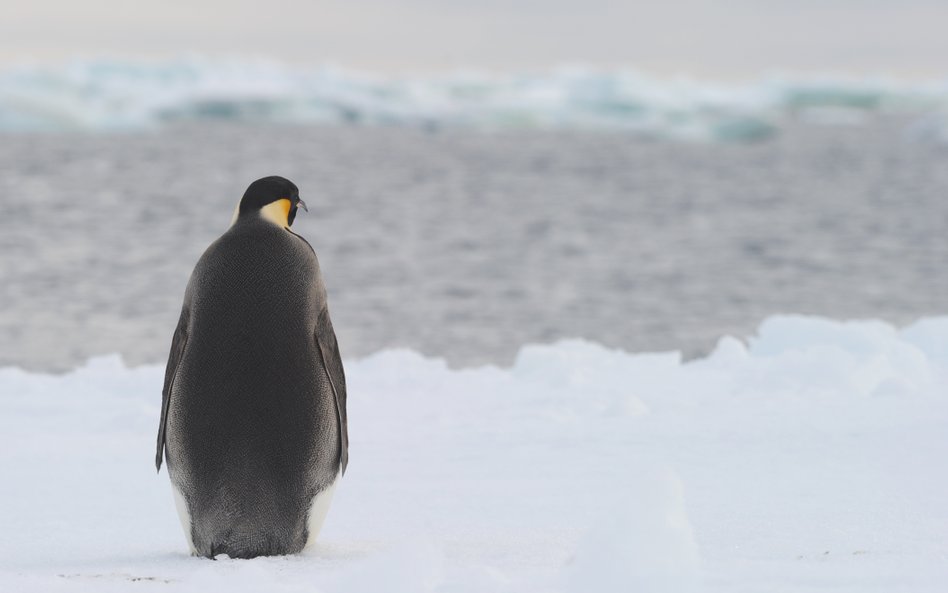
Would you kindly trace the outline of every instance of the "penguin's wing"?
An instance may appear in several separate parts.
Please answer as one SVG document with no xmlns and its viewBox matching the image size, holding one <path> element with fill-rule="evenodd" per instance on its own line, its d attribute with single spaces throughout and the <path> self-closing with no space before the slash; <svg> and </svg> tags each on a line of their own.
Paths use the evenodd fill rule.
<svg viewBox="0 0 948 593">
<path fill-rule="evenodd" d="M 329 316 L 328 309 L 324 308 L 318 319 L 315 335 L 323 365 L 329 378 L 335 397 L 338 430 L 340 437 L 340 470 L 344 475 L 348 462 L 348 441 L 346 403 L 346 385 L 344 371 L 336 337 Z"/>
<path fill-rule="evenodd" d="M 186 304 L 182 309 L 181 315 L 173 337 L 167 365 L 162 393 L 162 404 L 159 428 L 157 438 L 157 449 L 155 461 L 157 470 L 160 471 L 165 443 L 167 417 L 170 405 L 170 398 L 175 376 L 184 351 L 187 340 L 187 330 L 189 314 Z"/>
</svg>

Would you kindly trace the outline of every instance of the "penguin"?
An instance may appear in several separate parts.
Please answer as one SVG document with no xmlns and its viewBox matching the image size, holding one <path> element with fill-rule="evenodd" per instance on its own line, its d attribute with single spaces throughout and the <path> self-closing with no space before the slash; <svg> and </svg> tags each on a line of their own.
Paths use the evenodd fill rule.
<svg viewBox="0 0 948 593">
<path fill-rule="evenodd" d="M 212 558 L 223 553 L 234 559 L 299 553 L 316 540 L 339 479 L 347 471 L 348 451 L 345 374 L 328 309 L 326 292 L 315 251 L 307 241 L 291 229 L 299 208 L 308 211 L 296 185 L 284 177 L 272 176 L 252 182 L 241 199 L 230 226 L 200 257 L 188 282 L 165 373 L 155 464 L 159 472 L 164 457 L 180 518 L 192 554 Z"/>
</svg>

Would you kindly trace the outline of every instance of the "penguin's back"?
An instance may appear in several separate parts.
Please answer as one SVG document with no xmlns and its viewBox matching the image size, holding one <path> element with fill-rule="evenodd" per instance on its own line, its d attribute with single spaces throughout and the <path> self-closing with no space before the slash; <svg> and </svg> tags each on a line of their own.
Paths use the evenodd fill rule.
<svg viewBox="0 0 948 593">
<path fill-rule="evenodd" d="M 331 488 L 339 471 L 339 432 L 332 384 L 321 358 L 315 332 L 318 317 L 327 305 L 316 254 L 304 240 L 287 230 L 261 220 L 239 222 L 208 248 L 197 264 L 186 293 L 187 341 L 171 387 L 167 432 L 167 460 L 173 484 L 186 505 L 192 548 L 205 557 L 225 553 L 235 558 L 300 552 L 310 536 L 307 520 L 317 495 Z"/>
</svg>

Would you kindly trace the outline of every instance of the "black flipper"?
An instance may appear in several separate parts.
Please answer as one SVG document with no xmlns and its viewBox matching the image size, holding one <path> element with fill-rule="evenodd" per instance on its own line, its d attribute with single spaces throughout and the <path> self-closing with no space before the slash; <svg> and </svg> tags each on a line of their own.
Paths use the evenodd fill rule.
<svg viewBox="0 0 948 593">
<path fill-rule="evenodd" d="M 182 310 L 180 318 L 173 337 L 167 365 L 162 393 L 162 404 L 160 421 L 157 438 L 157 449 L 155 461 L 156 470 L 160 471 L 165 443 L 167 417 L 170 405 L 170 396 L 175 376 L 187 342 L 187 330 L 189 315 L 186 305 Z"/>
<path fill-rule="evenodd" d="M 336 337 L 328 313 L 328 309 L 323 309 L 317 322 L 316 337 L 323 365 L 327 372 L 335 397 L 338 429 L 340 437 L 340 451 L 339 455 L 340 471 L 344 475 L 348 461 L 348 440 L 346 402 L 346 385 L 344 371 Z"/>
</svg>

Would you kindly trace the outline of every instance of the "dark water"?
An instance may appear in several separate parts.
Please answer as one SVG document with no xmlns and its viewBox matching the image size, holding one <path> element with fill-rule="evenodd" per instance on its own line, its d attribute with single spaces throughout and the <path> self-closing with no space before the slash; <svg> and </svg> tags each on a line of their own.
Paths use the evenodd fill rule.
<svg viewBox="0 0 948 593">
<path fill-rule="evenodd" d="M 379 128 L 198 126 L 124 135 L 0 135 L 0 364 L 61 371 L 99 353 L 122 352 L 131 363 L 163 362 L 191 268 L 206 245 L 228 226 L 233 209 L 247 183 L 262 175 L 283 174 L 296 181 L 311 209 L 293 227 L 317 248 L 329 289 L 331 310 L 345 357 L 400 345 L 447 358 L 451 364 L 509 363 L 521 344 L 578 336 L 634 351 L 680 349 L 692 355 L 706 350 L 723 333 L 748 334 L 764 316 L 778 312 L 814 313 L 837 317 L 877 317 L 901 324 L 925 315 L 948 313 L 948 151 L 906 141 L 900 122 L 878 122 L 860 127 L 796 126 L 770 142 L 752 145 L 712 145 L 654 141 L 609 134 L 528 132 L 482 133 Z"/>
</svg>

